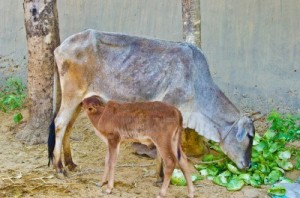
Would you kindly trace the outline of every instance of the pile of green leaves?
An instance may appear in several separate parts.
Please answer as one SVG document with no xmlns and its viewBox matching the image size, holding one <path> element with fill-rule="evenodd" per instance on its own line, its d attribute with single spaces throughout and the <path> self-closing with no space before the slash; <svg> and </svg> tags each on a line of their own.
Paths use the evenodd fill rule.
<svg viewBox="0 0 300 198">
<path fill-rule="evenodd" d="M 300 169 L 300 153 L 299 148 L 287 147 L 286 146 L 288 142 L 300 139 L 300 115 L 287 115 L 283 116 L 276 112 L 271 112 L 267 119 L 270 123 L 270 127 L 263 136 L 256 134 L 254 139 L 252 153 L 252 163 L 251 168 L 243 172 L 239 170 L 231 160 L 224 155 L 219 147 L 216 143 L 210 142 L 211 148 L 217 151 L 216 155 L 209 154 L 204 156 L 201 163 L 195 166 L 202 176 L 204 176 L 213 181 L 215 184 L 226 187 L 230 191 L 240 190 L 245 185 L 250 185 L 254 187 L 259 187 L 265 184 L 270 185 L 282 180 L 290 181 L 290 179 L 284 177 L 286 171 L 289 171 L 293 169 Z M 292 159 L 295 159 L 296 163 L 292 164 Z"/>
<path fill-rule="evenodd" d="M 181 186 L 186 186 L 187 184 L 186 180 L 185 179 L 184 175 L 181 170 L 177 169 L 174 169 L 171 179 L 171 181 L 170 181 L 172 185 Z M 192 174 L 191 176 L 191 180 L 194 182 L 200 180 L 204 179 L 198 174 Z"/>
<path fill-rule="evenodd" d="M 24 101 L 26 97 L 25 92 L 25 87 L 21 80 L 13 78 L 9 78 L 3 87 L 0 87 L 0 111 L 2 111 L 6 113 L 8 112 L 15 111 L 13 118 L 14 122 L 17 123 L 21 121 L 23 117 L 21 113 L 18 111 L 23 105 Z"/>
</svg>

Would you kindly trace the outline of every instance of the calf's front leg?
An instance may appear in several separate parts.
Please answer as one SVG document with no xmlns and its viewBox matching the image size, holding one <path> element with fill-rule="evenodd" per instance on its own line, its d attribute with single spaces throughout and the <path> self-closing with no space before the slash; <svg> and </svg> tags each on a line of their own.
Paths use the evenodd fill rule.
<svg viewBox="0 0 300 198">
<path fill-rule="evenodd" d="M 117 161 L 117 159 L 119 151 L 120 143 L 112 142 L 114 143 L 109 142 L 109 149 L 108 147 L 109 152 L 108 167 L 109 165 L 108 172 L 108 181 L 107 186 L 106 193 L 111 193 L 111 192 L 114 187 L 114 179 L 115 169 Z"/>
<path fill-rule="evenodd" d="M 100 183 L 100 187 L 101 187 L 106 184 L 107 184 L 107 180 L 109 169 L 109 150 L 107 150 L 105 158 L 105 163 L 104 172 Z"/>
<path fill-rule="evenodd" d="M 107 190 L 106 188 L 106 193 L 110 194 L 111 193 L 114 186 L 114 177 L 115 169 L 117 158 L 119 151 L 120 141 L 119 137 L 116 137 L 108 139 L 108 150 L 107 155 L 105 161 L 105 169 L 102 181 L 103 186 L 104 184 L 107 180 L 108 178 Z"/>
</svg>

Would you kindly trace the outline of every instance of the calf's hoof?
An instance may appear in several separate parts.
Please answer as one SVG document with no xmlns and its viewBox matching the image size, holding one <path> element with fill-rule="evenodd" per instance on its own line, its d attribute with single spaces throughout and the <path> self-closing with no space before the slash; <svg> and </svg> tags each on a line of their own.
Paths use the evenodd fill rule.
<svg viewBox="0 0 300 198">
<path fill-rule="evenodd" d="M 161 187 L 163 182 L 163 180 L 162 179 L 158 179 L 154 182 L 154 186 L 159 187 Z"/>
<path fill-rule="evenodd" d="M 165 197 L 165 193 L 160 192 L 156 197 L 157 198 L 161 198 Z"/>
<path fill-rule="evenodd" d="M 195 191 L 194 186 L 193 188 L 189 190 L 188 198 L 193 198 L 194 197 L 194 193 Z"/>
<path fill-rule="evenodd" d="M 111 194 L 112 193 L 112 189 L 108 188 L 105 190 L 106 195 L 107 194 Z"/>
<path fill-rule="evenodd" d="M 109 182 L 105 181 L 107 182 L 100 182 L 96 183 L 96 186 L 101 187 L 107 184 Z"/>
</svg>

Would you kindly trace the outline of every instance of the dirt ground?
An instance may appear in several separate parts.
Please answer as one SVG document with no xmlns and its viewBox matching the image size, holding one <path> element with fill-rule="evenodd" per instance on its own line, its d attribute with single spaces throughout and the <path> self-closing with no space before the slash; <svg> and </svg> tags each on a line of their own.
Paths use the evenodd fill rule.
<svg viewBox="0 0 300 198">
<path fill-rule="evenodd" d="M 40 198 L 47 197 L 126 197 L 130 198 L 139 197 L 155 197 L 159 191 L 160 187 L 154 184 L 156 180 L 155 173 L 155 160 L 134 154 L 130 144 L 126 143 L 122 144 L 116 170 L 115 179 L 115 187 L 110 195 L 103 194 L 103 189 L 95 185 L 100 179 L 104 165 L 104 158 L 106 150 L 105 144 L 95 135 L 86 117 L 82 112 L 75 124 L 71 143 L 74 162 L 78 165 L 78 169 L 73 172 L 69 172 L 67 177 L 61 179 L 57 178 L 52 166 L 48 167 L 47 149 L 47 145 L 26 145 L 16 140 L 13 128 L 14 124 L 11 119 L 11 115 L 0 113 L 0 197 L 36 197 Z M 241 191 L 233 192 L 229 192 L 225 188 L 218 186 L 207 180 L 201 180 L 195 184 L 196 192 L 194 197 L 220 197 L 241 198 L 268 197 L 266 193 L 267 186 L 260 188 L 255 188 L 248 186 L 244 187 Z M 187 193 L 187 188 L 170 185 L 167 193 L 167 197 L 186 197 Z M 23 114 L 26 120 L 28 112 L 23 110 Z M 194 162 L 200 159 L 193 159 Z"/>
</svg>

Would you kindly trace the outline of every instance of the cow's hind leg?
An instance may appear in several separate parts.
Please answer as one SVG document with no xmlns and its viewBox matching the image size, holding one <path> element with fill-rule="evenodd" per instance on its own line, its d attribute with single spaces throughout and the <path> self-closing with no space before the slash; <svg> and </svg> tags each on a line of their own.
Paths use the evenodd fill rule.
<svg viewBox="0 0 300 198">
<path fill-rule="evenodd" d="M 60 109 L 55 120 L 55 138 L 54 159 L 54 166 L 58 174 L 59 173 L 64 173 L 63 168 L 61 157 L 61 150 L 63 141 L 66 142 L 67 138 L 69 138 L 70 137 L 65 138 L 65 133 L 72 119 L 74 114 L 78 109 L 78 107 L 81 101 L 69 100 L 64 100 L 64 98 L 63 98 Z M 72 160 L 71 155 L 71 151 L 67 156 L 69 161 Z M 67 145 L 67 150 L 69 149 L 69 152 L 70 148 L 68 148 L 68 143 L 64 143 Z M 69 137 L 70 135 L 70 131 L 68 135 Z M 71 129 L 70 126 L 69 129 Z"/>
<path fill-rule="evenodd" d="M 75 169 L 77 165 L 73 162 L 71 153 L 70 142 L 70 138 L 72 131 L 72 127 L 76 119 L 77 118 L 80 111 L 80 106 L 77 106 L 77 107 L 66 129 L 65 136 L 64 134 L 63 141 L 63 146 L 64 156 L 65 166 L 67 166 L 70 171 L 74 170 Z"/>
</svg>

